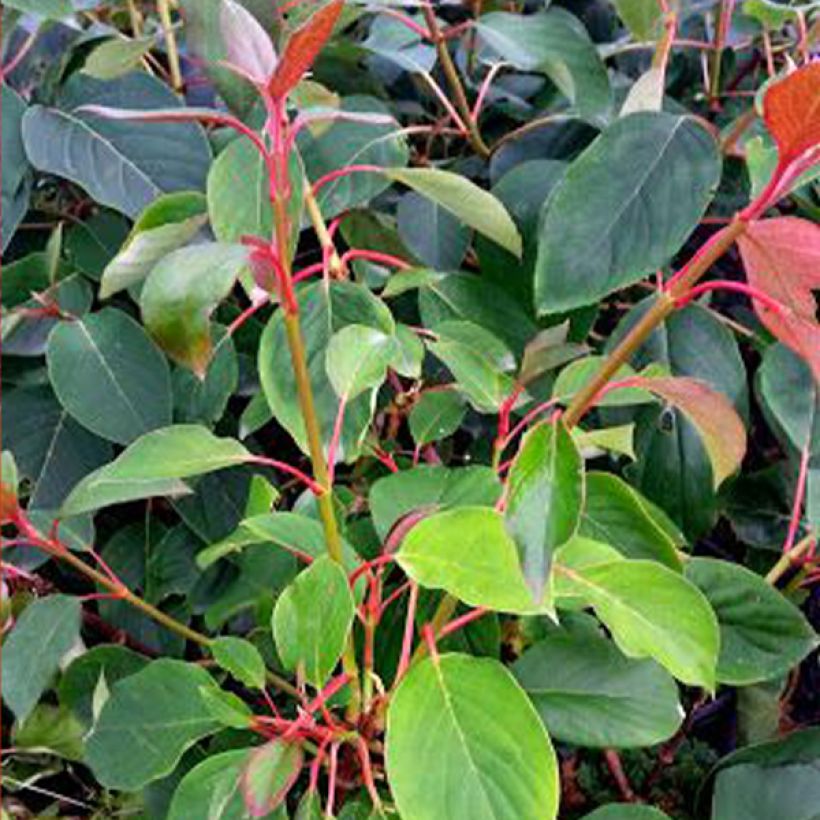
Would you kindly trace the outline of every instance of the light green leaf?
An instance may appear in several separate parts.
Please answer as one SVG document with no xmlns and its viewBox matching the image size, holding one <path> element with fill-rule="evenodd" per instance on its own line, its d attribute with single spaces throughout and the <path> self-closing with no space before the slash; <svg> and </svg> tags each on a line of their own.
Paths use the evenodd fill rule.
<svg viewBox="0 0 820 820">
<path fill-rule="evenodd" d="M 453 214 L 466 224 L 491 239 L 519 258 L 522 250 L 521 238 L 517 228 L 505 208 L 494 196 L 461 175 L 431 168 L 390 168 L 383 170 L 386 176 L 411 188 L 432 200 Z"/>
<path fill-rule="evenodd" d="M 579 570 L 573 570 L 556 563 L 556 602 L 560 608 L 562 595 L 578 596 L 594 608 L 598 616 L 611 632 L 617 645 L 629 657 L 652 657 L 678 679 L 688 684 L 714 691 L 719 644 L 719 635 L 717 619 L 705 596 L 692 584 L 680 575 L 659 564 L 644 560 L 623 560 L 595 565 Z"/>
<path fill-rule="evenodd" d="M 98 781 L 108 788 L 134 792 L 148 783 L 170 773 L 186 749 L 219 727 L 201 698 L 200 687 L 216 688 L 214 681 L 206 671 L 196 665 L 168 659 L 161 659 L 153 662 L 141 671 L 114 684 L 109 697 L 87 741 L 86 760 Z"/>
<path fill-rule="evenodd" d="M 189 368 L 202 378 L 212 355 L 211 331 L 209 317 L 218 304 L 230 293 L 239 275 L 247 263 L 248 251 L 244 246 L 213 243 L 207 243 L 177 250 L 163 258 L 152 270 L 145 282 L 140 299 L 143 321 L 148 332 L 172 359 Z"/>
<path fill-rule="evenodd" d="M 333 334 L 329 341 L 326 352 L 326 367 L 328 377 L 338 396 L 346 401 L 354 398 L 366 390 L 380 386 L 386 375 L 386 370 L 397 350 L 396 338 L 388 335 L 377 329 L 363 325 L 353 324 L 345 327 Z"/>
<path fill-rule="evenodd" d="M 535 644 L 513 665 L 513 672 L 534 703 L 552 737 L 583 747 L 616 747 L 625 748 L 654 745 L 674 735 L 685 716 L 678 699 L 678 688 L 673 679 L 653 661 L 631 659 L 624 656 L 611 641 L 594 635 L 563 632 L 551 635 Z"/>
<path fill-rule="evenodd" d="M 599 371 L 605 360 L 605 356 L 590 355 L 570 363 L 560 371 L 553 387 L 552 396 L 566 403 L 588 383 Z M 629 406 L 654 402 L 655 400 L 649 391 L 635 387 L 625 387 L 606 394 L 596 401 L 596 406 L 606 407 Z M 630 365 L 622 365 L 612 377 L 612 381 L 618 381 L 634 377 L 637 373 Z"/>
<path fill-rule="evenodd" d="M 101 437 L 123 444 L 128 444 L 141 435 L 171 423 L 171 392 L 170 373 L 166 360 L 145 334 L 141 326 L 121 310 L 106 309 L 74 321 L 60 323 L 49 336 L 46 354 L 50 380 L 60 402 L 77 421 Z"/>
<path fill-rule="evenodd" d="M 634 446 L 635 424 L 627 424 L 588 430 L 584 430 L 577 427 L 572 429 L 572 434 L 578 448 L 585 460 L 598 457 L 608 451 L 616 456 L 625 456 L 632 461 L 636 460 Z"/>
<path fill-rule="evenodd" d="M 139 67 L 143 59 L 153 46 L 154 38 L 150 37 L 135 39 L 129 39 L 122 37 L 116 37 L 105 41 L 93 49 L 86 59 L 82 69 L 83 73 L 100 80 L 113 80 Z"/>
<path fill-rule="evenodd" d="M 239 681 L 250 688 L 263 689 L 265 682 L 265 663 L 258 649 L 250 642 L 240 638 L 229 636 L 221 636 L 213 641 L 209 648 L 217 664 Z"/>
<path fill-rule="evenodd" d="M 459 427 L 466 413 L 465 401 L 459 393 L 453 390 L 424 391 L 412 409 L 408 419 L 411 433 L 418 447 L 440 440 L 454 433 Z"/>
<path fill-rule="evenodd" d="M 38 755 L 53 755 L 70 761 L 81 762 L 83 757 L 83 737 L 86 729 L 68 707 L 39 704 L 23 722 L 15 724 L 11 733 L 11 743 L 17 751 Z"/>
<path fill-rule="evenodd" d="M 559 794 L 557 761 L 551 743 L 533 707 L 507 670 L 498 661 L 453 654 L 419 662 L 409 671 L 391 700 L 387 718 L 386 763 L 391 789 L 401 816 L 408 818 L 469 818 L 473 820 L 551 820 L 557 817 Z"/>
<path fill-rule="evenodd" d="M 507 62 L 524 71 L 539 71 L 547 74 L 564 95 L 572 101 L 580 115 L 599 125 L 606 120 L 612 106 L 611 93 L 606 70 L 584 25 L 565 9 L 553 8 L 546 12 L 525 16 L 519 14 L 496 12 L 484 15 L 480 18 L 477 27 L 482 39 Z"/>
<path fill-rule="evenodd" d="M 179 192 L 161 196 L 143 212 L 122 247 L 105 266 L 100 286 L 100 298 L 105 299 L 144 280 L 156 264 L 165 256 L 185 245 L 200 231 L 207 221 L 207 216 L 204 196 L 197 192 Z"/>
<path fill-rule="evenodd" d="M 636 39 L 643 40 L 654 40 L 660 35 L 663 16 L 661 7 L 657 0 L 613 0 L 619 16 Z"/>
<path fill-rule="evenodd" d="M 355 614 L 354 599 L 344 570 L 327 555 L 317 559 L 292 582 L 278 598 L 273 615 L 272 626 L 278 652 L 285 667 L 301 675 L 319 690 L 324 684 L 342 655 Z"/>
<path fill-rule="evenodd" d="M 677 550 L 686 544 L 684 537 L 663 511 L 643 497 L 639 492 L 615 475 L 593 471 L 587 475 L 587 490 L 585 506 L 579 529 L 581 535 L 606 543 L 614 547 L 627 558 L 644 558 L 658 561 L 672 569 L 680 571 L 683 565 Z"/>
<path fill-rule="evenodd" d="M 202 686 L 199 692 L 206 709 L 212 718 L 223 726 L 238 729 L 249 729 L 253 722 L 253 714 L 249 706 L 240 698 L 236 694 L 210 686 Z"/>
<path fill-rule="evenodd" d="M 237 440 L 217 437 L 205 428 L 195 425 L 176 425 L 146 434 L 129 446 L 118 458 L 88 476 L 76 486 L 63 506 L 62 516 L 70 516 L 112 504 L 159 495 L 185 493 L 187 488 L 179 479 L 185 477 L 199 475 L 243 463 L 252 459 L 251 455 Z"/>
<path fill-rule="evenodd" d="M 210 820 L 246 820 L 249 816 L 242 789 L 242 774 L 254 749 L 246 748 L 219 753 L 207 758 L 185 774 L 175 791 L 168 812 L 168 820 L 191 820 L 195 818 L 206 818 Z M 269 820 L 284 820 L 283 815 L 278 811 L 263 816 Z"/>
<path fill-rule="evenodd" d="M 540 606 L 550 601 L 549 585 L 554 551 L 572 537 L 578 526 L 584 499 L 584 470 L 583 461 L 569 432 L 563 423 L 559 422 L 537 426 L 524 437 L 509 472 L 504 519 L 506 530 L 515 542 L 522 571 L 536 604 Z"/>
<path fill-rule="evenodd" d="M 547 611 L 545 606 L 534 602 L 521 570 L 515 543 L 507 532 L 502 515 L 492 508 L 464 506 L 430 516 L 414 526 L 406 536 L 397 555 L 397 561 L 406 573 L 421 586 L 445 590 L 469 605 L 507 612 L 525 614 Z"/>
<path fill-rule="evenodd" d="M 8 708 L 14 713 L 18 720 L 23 720 L 29 715 L 57 671 L 60 661 L 79 639 L 81 608 L 79 598 L 62 595 L 52 595 L 33 602 L 23 611 L 3 645 L 2 698 Z"/>
<path fill-rule="evenodd" d="M 548 200 L 540 230 L 539 250 L 535 274 L 536 304 L 539 314 L 552 314 L 595 303 L 608 294 L 634 282 L 664 266 L 680 248 L 702 216 L 718 181 L 720 170 L 715 143 L 710 134 L 692 118 L 660 113 L 638 113 L 616 120 L 571 165 Z M 610 174 L 614 166 L 620 169 L 617 175 Z"/>
<path fill-rule="evenodd" d="M 814 630 L 800 610 L 781 593 L 772 587 L 761 577 L 740 565 L 715 559 L 694 558 L 686 563 L 685 576 L 702 591 L 714 609 L 720 629 L 720 652 L 717 669 L 717 681 L 737 686 L 744 686 L 776 678 L 787 673 L 819 644 Z"/>
</svg>

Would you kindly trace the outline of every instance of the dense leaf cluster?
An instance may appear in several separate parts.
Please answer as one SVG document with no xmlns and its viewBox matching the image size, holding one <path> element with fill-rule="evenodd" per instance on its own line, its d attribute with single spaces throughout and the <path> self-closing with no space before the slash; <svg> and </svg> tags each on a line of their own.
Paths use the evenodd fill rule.
<svg viewBox="0 0 820 820">
<path fill-rule="evenodd" d="M 163 819 L 402 817 L 406 820 L 659 820 L 811 820 L 820 804 L 817 652 L 820 504 L 820 186 L 820 16 L 817 5 L 767 0 L 541 0 L 156 0 L 8 0 L 3 11 L 2 122 L 2 565 L 4 816 L 124 816 Z"/>
</svg>

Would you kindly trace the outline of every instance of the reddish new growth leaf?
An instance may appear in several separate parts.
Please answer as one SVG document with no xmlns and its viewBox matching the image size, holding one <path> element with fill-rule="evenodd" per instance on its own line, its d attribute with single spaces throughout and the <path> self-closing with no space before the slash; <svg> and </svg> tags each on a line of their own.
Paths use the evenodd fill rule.
<svg viewBox="0 0 820 820">
<path fill-rule="evenodd" d="M 697 429 L 711 462 L 715 488 L 739 470 L 746 451 L 746 435 L 744 426 L 734 407 L 727 397 L 697 379 L 683 377 L 657 378 L 636 377 L 625 381 L 629 386 L 646 388 L 679 409 Z"/>
<path fill-rule="evenodd" d="M 779 162 L 783 167 L 796 162 L 808 152 L 820 147 L 820 62 L 813 62 L 770 86 L 764 97 L 764 120 L 778 146 Z"/>
<path fill-rule="evenodd" d="M 290 36 L 277 68 L 267 88 L 274 99 L 282 99 L 298 84 L 305 72 L 309 70 L 321 50 L 330 37 L 344 5 L 344 0 L 333 0 L 307 19 L 305 23 Z"/>
<path fill-rule="evenodd" d="M 0 483 L 0 525 L 4 525 L 13 521 L 19 509 L 16 493 L 13 488 L 4 483 Z"/>
<path fill-rule="evenodd" d="M 820 329 L 816 317 L 817 308 L 813 291 L 820 289 L 820 227 L 809 221 L 794 217 L 782 217 L 751 223 L 738 241 L 749 283 L 783 304 L 784 311 L 776 312 L 757 302 L 755 308 L 763 324 L 785 344 L 806 360 L 812 369 L 816 380 L 820 383 Z"/>
<path fill-rule="evenodd" d="M 770 86 L 765 94 L 763 104 L 765 122 L 778 147 L 778 164 L 767 187 L 760 195 L 743 213 L 744 219 L 755 219 L 786 193 L 803 172 L 820 159 L 820 61 L 805 66 Z"/>
</svg>

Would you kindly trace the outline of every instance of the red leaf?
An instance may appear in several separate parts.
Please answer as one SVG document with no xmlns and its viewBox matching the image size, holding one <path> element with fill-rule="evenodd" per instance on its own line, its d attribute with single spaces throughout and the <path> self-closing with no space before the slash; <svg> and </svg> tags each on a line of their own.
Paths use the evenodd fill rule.
<svg viewBox="0 0 820 820">
<path fill-rule="evenodd" d="M 298 84 L 305 72 L 309 70 L 318 55 L 331 35 L 344 5 L 344 0 L 333 0 L 307 19 L 305 23 L 290 36 L 275 72 L 269 83 L 270 94 L 276 99 L 282 99 Z"/>
<path fill-rule="evenodd" d="M 670 403 L 682 412 L 697 429 L 707 452 L 712 466 L 714 484 L 716 488 L 727 478 L 739 470 L 746 450 L 746 435 L 744 426 L 734 407 L 727 397 L 697 379 L 683 377 L 655 378 L 639 377 L 627 380 L 631 386 L 645 388 Z"/>
<path fill-rule="evenodd" d="M 751 285 L 765 292 L 784 306 L 783 312 L 776 312 L 756 302 L 755 309 L 763 324 L 784 343 L 807 361 L 816 379 L 820 383 L 820 328 L 816 316 L 817 308 L 813 291 L 820 289 L 820 227 L 809 221 L 794 217 L 781 217 L 751 223 L 738 241 L 748 280 Z"/>
<path fill-rule="evenodd" d="M 16 492 L 13 488 L 5 484 L 0 484 L 0 524 L 4 525 L 12 521 L 19 510 Z"/>
<path fill-rule="evenodd" d="M 782 80 L 771 85 L 765 94 L 763 103 L 765 123 L 777 143 L 780 167 L 785 167 L 797 161 L 812 149 L 820 146 L 820 62 L 813 62 L 792 73 Z"/>
</svg>

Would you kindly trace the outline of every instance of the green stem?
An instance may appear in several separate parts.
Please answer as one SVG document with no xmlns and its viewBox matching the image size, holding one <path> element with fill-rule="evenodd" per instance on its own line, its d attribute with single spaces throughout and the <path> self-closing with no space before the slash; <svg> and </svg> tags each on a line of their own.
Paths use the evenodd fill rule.
<svg viewBox="0 0 820 820">
<path fill-rule="evenodd" d="M 437 54 L 451 91 L 456 109 L 468 130 L 468 138 L 473 148 L 482 158 L 488 159 L 492 152 L 483 139 L 477 124 L 472 115 L 465 91 L 457 70 L 450 55 L 446 39 L 442 35 L 432 7 L 428 2 L 421 7 L 431 38 L 436 45 Z"/>
<path fill-rule="evenodd" d="M 445 594 L 442 598 L 438 606 L 430 623 L 433 630 L 433 634 L 437 635 L 450 619 L 456 610 L 458 603 L 458 599 L 450 594 Z M 411 665 L 417 662 L 427 654 L 428 650 L 427 645 L 425 641 L 421 641 L 418 645 L 411 659 Z"/>
<path fill-rule="evenodd" d="M 170 631 L 207 649 L 212 645 L 213 639 L 187 626 L 143 599 L 128 589 L 87 564 L 63 545 L 52 544 L 39 538 L 31 537 L 33 541 L 55 558 L 68 564 L 97 585 L 107 590 L 119 599 L 128 603 Z M 282 691 L 295 696 L 299 696 L 299 690 L 287 681 L 270 670 L 266 670 L 266 676 L 269 683 Z"/>
<path fill-rule="evenodd" d="M 305 429 L 314 478 L 323 491 L 316 495 L 317 506 L 322 523 L 328 555 L 339 565 L 343 567 L 343 548 L 333 503 L 332 484 L 322 444 L 321 432 L 308 367 L 306 350 L 301 330 L 298 301 L 294 292 L 291 260 L 289 251 L 290 221 L 285 198 L 278 192 L 273 198 L 276 237 L 282 280 L 282 307 L 285 327 L 300 409 Z M 343 669 L 350 679 L 351 699 L 347 714 L 352 720 L 358 717 L 361 693 L 354 641 L 351 631 L 342 659 Z M 286 178 L 290 160 L 285 152 L 280 156 L 282 179 Z"/>
<path fill-rule="evenodd" d="M 783 575 L 796 565 L 799 560 L 810 550 L 814 542 L 815 536 L 810 533 L 790 550 L 782 555 L 767 574 L 764 579 L 773 586 L 777 584 Z"/>
<path fill-rule="evenodd" d="M 655 303 L 609 355 L 595 376 L 574 396 L 563 417 L 568 427 L 574 426 L 594 402 L 600 391 L 622 366 L 626 364 L 651 334 L 675 309 L 677 300 L 687 292 L 733 244 L 746 229 L 748 223 L 736 217 L 721 233 L 696 256 L 668 291 L 662 292 Z"/>
<path fill-rule="evenodd" d="M 178 47 L 171 17 L 169 0 L 158 0 L 157 5 L 157 9 L 160 19 L 161 26 L 163 31 L 170 71 L 172 88 L 176 91 L 182 91 L 183 85 Z"/>
</svg>

